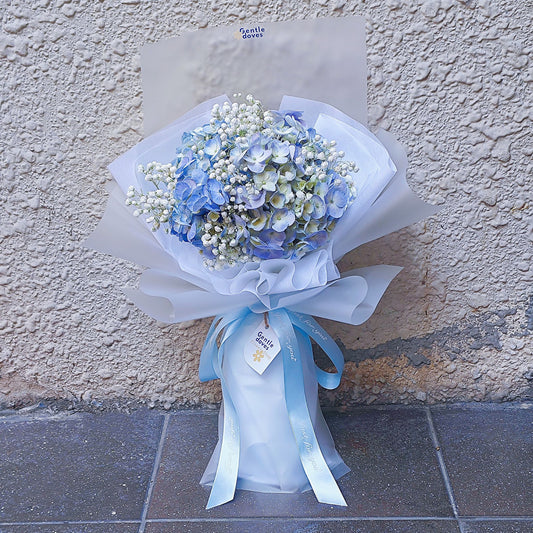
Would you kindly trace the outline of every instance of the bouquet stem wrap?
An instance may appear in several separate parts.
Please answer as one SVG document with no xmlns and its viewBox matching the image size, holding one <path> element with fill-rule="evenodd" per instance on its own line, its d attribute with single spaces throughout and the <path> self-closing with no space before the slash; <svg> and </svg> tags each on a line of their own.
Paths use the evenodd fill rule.
<svg viewBox="0 0 533 533">
<path fill-rule="evenodd" d="M 318 500 L 323 503 L 346 506 L 345 501 L 335 480 L 349 471 L 337 452 L 319 406 L 317 384 L 329 389 L 335 389 L 340 381 L 344 364 L 342 353 L 334 341 L 311 316 L 281 308 L 265 313 L 265 324 L 273 329 L 279 339 L 281 350 L 264 373 L 260 375 L 247 365 L 242 356 L 244 345 L 249 338 L 259 315 L 246 308 L 214 319 L 202 351 L 199 371 L 201 381 L 220 379 L 223 395 L 219 427 L 219 441 L 202 479 L 202 484 L 213 484 L 207 509 L 233 500 L 235 488 L 268 492 L 300 492 L 312 488 Z M 313 359 L 311 338 L 321 346 L 335 367 L 336 373 L 327 373 L 316 366 Z"/>
</svg>

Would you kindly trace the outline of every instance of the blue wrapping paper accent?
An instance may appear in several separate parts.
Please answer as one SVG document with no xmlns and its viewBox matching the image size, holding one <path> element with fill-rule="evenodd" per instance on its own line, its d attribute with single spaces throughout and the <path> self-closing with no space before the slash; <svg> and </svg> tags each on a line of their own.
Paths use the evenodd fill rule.
<svg viewBox="0 0 533 533">
<path fill-rule="evenodd" d="M 319 344 L 336 368 L 336 373 L 328 373 L 315 366 L 318 383 L 328 389 L 334 389 L 339 385 L 344 365 L 342 353 L 335 342 L 311 316 L 286 310 L 282 308 L 268 312 L 270 323 L 280 342 L 283 365 L 285 400 L 292 430 L 299 452 L 301 462 L 309 482 L 319 502 L 346 507 L 346 503 L 320 449 L 306 401 L 301 354 L 296 336 L 295 327 L 299 330 L 310 343 L 310 337 Z M 217 316 L 212 323 L 202 350 L 199 369 L 200 380 L 205 381 L 220 378 L 224 401 L 224 411 L 223 428 L 219 461 L 208 502 L 207 509 L 229 502 L 233 499 L 237 483 L 240 452 L 239 420 L 222 369 L 225 343 L 233 335 L 237 335 L 240 327 L 256 319 L 257 314 L 247 308 L 225 315 Z"/>
</svg>

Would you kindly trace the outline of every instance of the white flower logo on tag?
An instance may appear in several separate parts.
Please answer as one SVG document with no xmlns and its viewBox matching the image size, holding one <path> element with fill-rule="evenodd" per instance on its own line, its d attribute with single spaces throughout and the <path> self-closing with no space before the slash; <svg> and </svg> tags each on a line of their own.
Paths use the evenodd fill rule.
<svg viewBox="0 0 533 533">
<path fill-rule="evenodd" d="M 260 374 L 262 374 L 280 351 L 280 346 L 279 341 L 272 327 L 270 327 L 266 321 L 261 318 L 258 322 L 252 333 L 251 337 L 244 347 L 244 354 L 245 360 L 250 367 Z"/>
</svg>

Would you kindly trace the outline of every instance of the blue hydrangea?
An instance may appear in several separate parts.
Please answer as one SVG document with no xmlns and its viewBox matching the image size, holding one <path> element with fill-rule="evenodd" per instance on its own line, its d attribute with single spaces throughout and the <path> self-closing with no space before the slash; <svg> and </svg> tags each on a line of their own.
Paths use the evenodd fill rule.
<svg viewBox="0 0 533 533">
<path fill-rule="evenodd" d="M 265 111 L 258 100 L 248 95 L 245 102 L 213 106 L 211 122 L 184 133 L 175 158 L 170 164 L 152 163 L 140 169 L 157 190 L 142 194 L 133 189 L 128 194 L 128 204 L 137 207 L 135 214 L 147 214 L 155 230 L 163 223 L 170 233 L 200 249 L 210 267 L 221 268 L 243 262 L 282 258 L 296 260 L 309 252 L 326 246 L 330 232 L 352 202 L 356 193 L 352 175 L 357 170 L 354 162 L 343 161 L 344 154 L 336 150 L 336 142 L 324 140 L 313 128 L 308 128 L 299 111 Z"/>
</svg>

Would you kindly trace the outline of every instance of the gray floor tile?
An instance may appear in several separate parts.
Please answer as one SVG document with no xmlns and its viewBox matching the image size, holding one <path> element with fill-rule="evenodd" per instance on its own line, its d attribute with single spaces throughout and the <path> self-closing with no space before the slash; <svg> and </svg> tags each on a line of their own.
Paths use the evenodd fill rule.
<svg viewBox="0 0 533 533">
<path fill-rule="evenodd" d="M 155 412 L 139 411 L 132 414 L 110 413 L 92 414 L 84 413 L 62 414 L 32 419 L 10 418 L 0 419 L 0 480 L 0 522 L 87 520 L 139 519 L 148 485 L 159 440 L 163 417 Z"/>
<path fill-rule="evenodd" d="M 464 407 L 434 408 L 432 412 L 436 429 L 442 448 L 442 452 L 460 514 L 464 516 L 533 516 L 533 409 L 488 406 L 486 407 Z"/>
<path fill-rule="evenodd" d="M 533 519 L 525 521 L 509 520 L 496 520 L 464 521 L 462 523 L 464 533 L 529 533 L 533 532 Z"/>
<path fill-rule="evenodd" d="M 139 524 L 129 524 L 107 523 L 105 524 L 21 524 L 4 526 L 0 525 L 0 533 L 137 533 L 139 528 Z"/>
<path fill-rule="evenodd" d="M 164 523 L 150 523 L 146 529 L 146 533 L 459 533 L 459 529 L 454 520 L 446 521 L 373 521 L 349 520 L 327 521 L 318 521 L 286 520 L 280 521 L 260 520 L 248 521 L 214 522 L 186 522 Z"/>
<path fill-rule="evenodd" d="M 344 414 L 334 414 L 327 420 L 336 442 L 338 451 L 353 471 L 346 478 L 345 498 L 350 498 L 354 516 L 358 507 L 357 516 L 423 516 L 430 517 L 453 516 L 429 430 L 424 409 L 389 408 L 385 409 L 366 409 L 358 411 L 346 419 Z"/>
<path fill-rule="evenodd" d="M 313 493 L 295 494 L 264 494 L 238 490 L 234 502 L 205 511 L 209 491 L 198 484 L 216 442 L 216 414 L 179 413 L 171 417 L 167 438 L 148 516 L 152 518 L 241 517 L 262 517 L 409 516 L 436 517 L 453 515 L 451 510 L 429 434 L 424 411 L 416 409 L 361 409 L 354 413 L 332 414 L 327 417 L 339 451 L 352 471 L 338 482 L 349 506 L 344 508 L 317 503 Z"/>
</svg>

